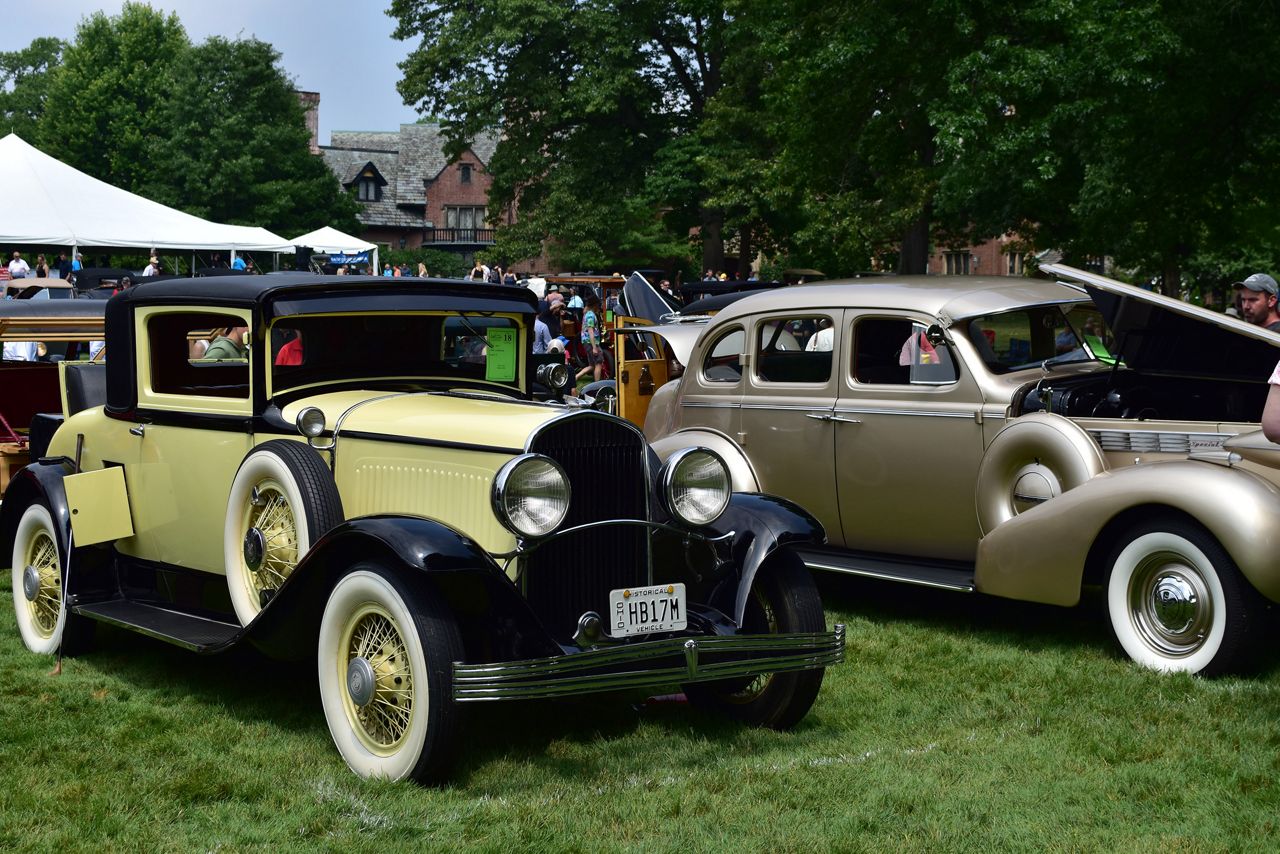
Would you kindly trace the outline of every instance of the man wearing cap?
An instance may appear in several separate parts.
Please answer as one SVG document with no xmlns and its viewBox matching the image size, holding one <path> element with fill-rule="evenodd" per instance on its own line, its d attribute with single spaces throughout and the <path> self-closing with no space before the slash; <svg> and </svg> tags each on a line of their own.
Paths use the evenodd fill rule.
<svg viewBox="0 0 1280 854">
<path fill-rule="evenodd" d="M 1277 310 L 1277 301 L 1278 289 L 1276 280 L 1270 275 L 1256 272 L 1234 286 L 1239 289 L 1239 302 L 1242 315 L 1247 322 L 1264 327 L 1271 331 L 1280 331 L 1280 314 Z"/>
</svg>

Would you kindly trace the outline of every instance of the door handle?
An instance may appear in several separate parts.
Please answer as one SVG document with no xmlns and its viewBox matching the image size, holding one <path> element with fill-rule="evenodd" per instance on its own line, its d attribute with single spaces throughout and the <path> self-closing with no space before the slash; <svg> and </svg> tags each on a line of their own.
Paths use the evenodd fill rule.
<svg viewBox="0 0 1280 854">
<path fill-rule="evenodd" d="M 847 418 L 831 413 L 807 413 L 806 417 L 812 419 L 828 422 L 851 423 L 855 424 L 860 423 L 860 420 Z"/>
<path fill-rule="evenodd" d="M 140 437 L 144 436 L 145 428 L 145 424 L 139 424 L 129 429 L 129 433 L 135 436 Z"/>
</svg>

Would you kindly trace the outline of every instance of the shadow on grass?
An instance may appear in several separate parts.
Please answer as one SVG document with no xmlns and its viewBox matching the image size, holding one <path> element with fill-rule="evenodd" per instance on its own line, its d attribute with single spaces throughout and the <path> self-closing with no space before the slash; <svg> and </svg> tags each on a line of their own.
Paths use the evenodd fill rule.
<svg viewBox="0 0 1280 854">
<path fill-rule="evenodd" d="M 557 743 L 566 741 L 584 745 L 626 741 L 648 724 L 670 733 L 691 733 L 694 739 L 711 744 L 728 742 L 740 736 L 742 727 L 669 696 L 656 699 L 635 691 L 557 700 L 467 704 L 461 758 L 453 775 L 453 783 L 464 786 L 473 773 L 492 762 L 508 758 L 571 780 L 606 771 L 600 750 L 570 751 L 552 749 Z M 141 690 L 159 695 L 176 693 L 246 724 L 263 724 L 316 739 L 316 749 L 330 752 L 338 762 L 321 707 L 314 660 L 280 663 L 248 647 L 212 656 L 200 656 L 141 635 L 103 625 L 98 628 L 94 648 L 81 658 L 95 669 Z"/>
</svg>

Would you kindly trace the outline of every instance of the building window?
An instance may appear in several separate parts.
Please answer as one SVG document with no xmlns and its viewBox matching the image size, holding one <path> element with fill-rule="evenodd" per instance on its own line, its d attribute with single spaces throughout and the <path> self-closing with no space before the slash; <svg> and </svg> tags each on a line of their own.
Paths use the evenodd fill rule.
<svg viewBox="0 0 1280 854">
<path fill-rule="evenodd" d="M 945 265 L 945 271 L 947 275 L 969 275 L 971 271 L 971 254 L 966 250 L 964 251 L 950 251 L 944 253 Z"/>
<path fill-rule="evenodd" d="M 1026 258 L 1025 253 L 1013 252 L 1008 254 L 1008 275 L 1013 276 L 1020 276 L 1024 274 Z"/>
<path fill-rule="evenodd" d="M 444 208 L 445 222 L 445 228 L 460 230 L 457 239 L 464 240 L 475 240 L 474 230 L 485 228 L 485 207 L 476 207 L 448 207 Z"/>
<path fill-rule="evenodd" d="M 374 178 L 362 178 L 358 181 L 357 188 L 357 196 L 360 201 L 379 201 L 381 198 L 381 188 Z"/>
<path fill-rule="evenodd" d="M 462 164 L 460 167 L 460 183 L 465 184 L 470 184 L 472 175 L 472 166 L 469 164 Z"/>
</svg>

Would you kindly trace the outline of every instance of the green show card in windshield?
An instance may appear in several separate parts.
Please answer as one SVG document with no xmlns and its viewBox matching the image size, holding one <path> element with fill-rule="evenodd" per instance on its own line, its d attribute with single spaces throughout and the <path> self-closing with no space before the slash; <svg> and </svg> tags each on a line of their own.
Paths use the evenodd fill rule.
<svg viewBox="0 0 1280 854">
<path fill-rule="evenodd" d="M 487 335 L 486 381 L 513 382 L 516 377 L 518 329 L 489 328 Z"/>
</svg>

